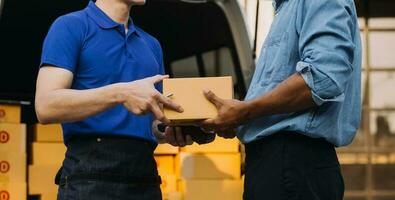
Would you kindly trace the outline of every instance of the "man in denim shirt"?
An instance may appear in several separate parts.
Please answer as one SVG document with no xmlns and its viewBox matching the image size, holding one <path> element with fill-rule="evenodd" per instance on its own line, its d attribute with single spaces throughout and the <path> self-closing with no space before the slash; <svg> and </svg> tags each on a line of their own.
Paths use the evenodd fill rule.
<svg viewBox="0 0 395 200">
<path fill-rule="evenodd" d="M 217 97 L 210 91 L 205 91 L 205 96 L 218 107 L 219 114 L 217 118 L 205 120 L 202 124 L 207 129 L 217 131 L 221 137 L 231 138 L 235 136 L 235 128 L 239 127 L 237 135 L 242 142 L 246 144 L 246 170 L 244 200 L 282 200 L 286 199 L 313 200 L 342 200 L 344 193 L 344 185 L 336 153 L 335 147 L 344 146 L 351 143 L 360 124 L 361 108 L 360 83 L 361 69 L 361 44 L 354 0 L 275 0 L 274 4 L 276 13 L 271 29 L 264 44 L 250 88 L 245 101 L 224 100 Z"/>
</svg>

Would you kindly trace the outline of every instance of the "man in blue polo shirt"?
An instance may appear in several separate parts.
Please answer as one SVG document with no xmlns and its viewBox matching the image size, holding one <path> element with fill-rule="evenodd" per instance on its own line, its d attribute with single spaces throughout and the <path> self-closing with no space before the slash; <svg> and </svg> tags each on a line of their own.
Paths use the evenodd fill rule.
<svg viewBox="0 0 395 200">
<path fill-rule="evenodd" d="M 159 83 L 165 78 L 160 44 L 157 40 L 133 24 L 129 16 L 131 7 L 135 5 L 144 4 L 145 0 L 99 0 L 95 2 L 91 1 L 86 9 L 59 17 L 53 24 L 44 42 L 40 72 L 38 76 L 36 95 L 36 111 L 40 123 L 62 123 L 65 143 L 67 147 L 66 157 L 56 179 L 59 186 L 58 199 L 112 199 L 161 200 L 161 194 L 159 186 L 160 182 L 153 153 L 159 139 L 169 139 L 155 128 L 158 121 L 153 122 L 155 118 L 163 122 L 169 122 L 162 113 L 161 106 L 166 106 L 182 113 L 182 108 L 172 102 L 157 90 L 161 90 Z M 177 135 L 180 139 L 181 129 L 166 128 L 167 136 Z M 187 142 L 182 141 L 178 145 L 191 144 L 191 138 L 187 137 Z"/>
</svg>

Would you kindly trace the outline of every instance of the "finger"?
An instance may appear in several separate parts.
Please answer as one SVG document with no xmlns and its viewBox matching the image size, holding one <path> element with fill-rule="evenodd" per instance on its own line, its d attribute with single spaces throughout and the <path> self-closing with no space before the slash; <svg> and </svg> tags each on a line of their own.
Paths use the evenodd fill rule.
<svg viewBox="0 0 395 200">
<path fill-rule="evenodd" d="M 170 123 L 170 122 L 164 115 L 158 104 L 155 103 L 150 105 L 152 113 L 153 113 L 156 119 L 164 123 Z"/>
<path fill-rule="evenodd" d="M 186 142 L 182 133 L 181 127 L 175 127 L 176 133 L 175 132 L 176 140 L 177 142 L 180 147 L 184 147 L 186 144 Z"/>
<path fill-rule="evenodd" d="M 220 98 L 215 95 L 212 91 L 208 90 L 205 90 L 203 91 L 206 98 L 218 108 L 222 106 L 223 104 L 223 99 Z"/>
<path fill-rule="evenodd" d="M 219 137 L 226 138 L 226 134 L 222 132 L 217 132 L 217 134 Z"/>
<path fill-rule="evenodd" d="M 155 84 L 164 80 L 165 79 L 169 78 L 169 75 L 154 75 L 156 76 L 148 77 L 147 80 L 153 83 L 154 84 Z"/>
<path fill-rule="evenodd" d="M 179 112 L 183 112 L 184 111 L 182 107 L 181 106 L 177 104 L 172 101 L 171 100 L 170 98 L 166 97 L 161 94 L 159 94 L 155 96 L 157 101 L 163 104 L 163 106 L 164 106 L 168 108 L 172 109 Z"/>
<path fill-rule="evenodd" d="M 224 138 L 229 139 L 231 139 L 235 137 L 235 134 L 233 133 L 226 133 L 224 137 Z"/>
<path fill-rule="evenodd" d="M 230 129 L 228 128 L 227 130 L 225 127 L 225 129 L 218 131 L 217 134 L 218 136 L 228 139 L 234 138 L 236 135 L 236 130 Z"/>
<path fill-rule="evenodd" d="M 176 140 L 174 132 L 173 127 L 168 127 L 170 126 L 166 127 L 165 133 L 166 141 L 173 146 L 178 146 Z"/>
<path fill-rule="evenodd" d="M 215 127 L 216 124 L 215 121 L 216 123 L 215 119 L 207 119 L 199 123 L 199 126 L 203 127 L 205 129 L 209 129 L 210 131 L 211 127 Z"/>
<path fill-rule="evenodd" d="M 186 145 L 192 145 L 194 142 L 191 136 L 190 135 L 186 135 Z"/>
</svg>

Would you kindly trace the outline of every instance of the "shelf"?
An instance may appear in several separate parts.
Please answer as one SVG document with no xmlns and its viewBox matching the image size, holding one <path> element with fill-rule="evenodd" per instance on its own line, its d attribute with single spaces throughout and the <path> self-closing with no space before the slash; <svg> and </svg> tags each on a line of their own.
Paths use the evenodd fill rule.
<svg viewBox="0 0 395 200">
<path fill-rule="evenodd" d="M 393 196 L 395 200 L 395 191 L 391 190 L 393 191 L 387 190 L 389 191 L 379 190 L 375 190 L 371 192 L 372 195 L 376 197 L 391 197 Z M 369 193 L 366 191 L 346 191 L 345 193 L 345 197 L 364 197 L 368 195 Z"/>
<path fill-rule="evenodd" d="M 368 153 L 338 153 L 338 158 L 341 165 L 365 165 L 369 163 Z M 373 153 L 371 156 L 371 164 L 376 165 L 395 165 L 395 152 L 391 151 L 393 152 L 385 153 Z"/>
<path fill-rule="evenodd" d="M 369 32 L 394 32 L 395 30 L 395 28 L 369 28 Z M 360 28 L 361 33 L 362 32 L 366 30 L 366 28 Z"/>
<path fill-rule="evenodd" d="M 395 67 L 391 67 L 385 68 L 380 67 L 374 68 L 372 67 L 368 70 L 371 72 L 395 72 Z M 363 66 L 362 71 L 366 72 L 367 70 L 365 66 L 364 68 Z"/>
</svg>

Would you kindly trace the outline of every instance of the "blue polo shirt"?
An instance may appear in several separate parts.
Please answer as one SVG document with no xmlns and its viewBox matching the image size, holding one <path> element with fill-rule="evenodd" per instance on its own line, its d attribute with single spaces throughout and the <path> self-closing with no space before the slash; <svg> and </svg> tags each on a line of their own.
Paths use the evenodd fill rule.
<svg viewBox="0 0 395 200">
<path fill-rule="evenodd" d="M 154 38 L 133 24 L 132 20 L 129 21 L 128 33 L 126 35 L 124 26 L 114 21 L 110 18 L 91 1 L 88 6 L 83 10 L 75 12 L 59 17 L 52 25 L 44 42 L 42 55 L 41 66 L 46 65 L 50 65 L 68 70 L 73 73 L 74 77 L 71 89 L 82 90 L 97 88 L 116 83 L 125 82 L 129 82 L 164 73 L 162 51 L 159 42 Z M 157 142 L 152 132 L 151 127 L 153 119 L 153 115 L 137 116 L 131 113 L 122 105 L 118 106 L 81 121 L 70 123 L 63 123 L 62 125 L 65 143 L 74 135 L 88 135 L 90 134 L 131 136 L 155 142 Z M 156 89 L 160 90 L 159 85 Z"/>
</svg>

